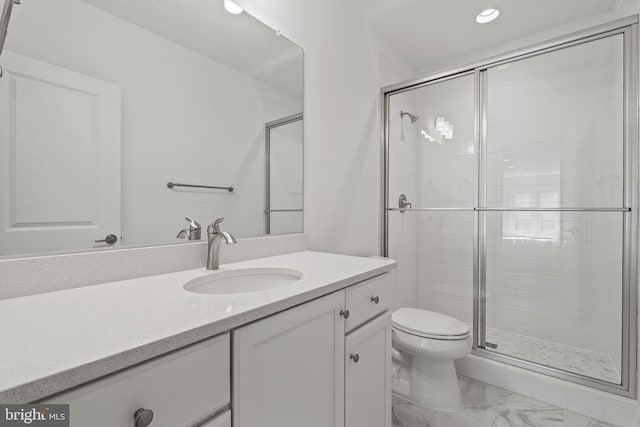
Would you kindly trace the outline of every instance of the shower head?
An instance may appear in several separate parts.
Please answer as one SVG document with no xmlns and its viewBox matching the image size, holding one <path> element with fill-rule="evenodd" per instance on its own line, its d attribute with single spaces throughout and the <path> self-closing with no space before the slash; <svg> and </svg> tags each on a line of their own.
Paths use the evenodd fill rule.
<svg viewBox="0 0 640 427">
<path fill-rule="evenodd" d="M 401 118 L 405 116 L 409 116 L 410 119 L 412 124 L 414 124 L 419 118 L 419 116 L 414 115 L 408 112 L 402 111 L 400 113 Z"/>
</svg>

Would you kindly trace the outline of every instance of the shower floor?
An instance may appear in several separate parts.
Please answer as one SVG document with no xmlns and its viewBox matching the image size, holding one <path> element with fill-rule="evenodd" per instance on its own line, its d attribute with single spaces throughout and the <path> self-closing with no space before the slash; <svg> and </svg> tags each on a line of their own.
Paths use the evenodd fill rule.
<svg viewBox="0 0 640 427">
<path fill-rule="evenodd" d="M 539 364 L 580 374 L 620 385 L 621 378 L 610 355 L 598 353 L 527 336 L 490 328 L 486 329 L 486 341 L 498 345 L 496 352 L 534 362 Z M 493 351 L 494 349 L 486 348 Z"/>
<path fill-rule="evenodd" d="M 459 379 L 463 400 L 463 408 L 455 412 L 445 412 L 423 408 L 398 397 L 394 396 L 393 401 L 393 427 L 545 427 L 615 427 L 614 425 L 606 423 L 518 394 L 475 380 L 460 375 Z"/>
</svg>

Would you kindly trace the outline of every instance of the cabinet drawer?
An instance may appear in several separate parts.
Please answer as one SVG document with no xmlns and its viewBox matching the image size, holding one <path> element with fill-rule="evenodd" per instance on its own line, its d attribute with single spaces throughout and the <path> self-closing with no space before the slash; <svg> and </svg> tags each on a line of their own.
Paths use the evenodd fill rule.
<svg viewBox="0 0 640 427">
<path fill-rule="evenodd" d="M 351 287 L 346 290 L 346 306 L 349 311 L 349 317 L 346 322 L 347 333 L 348 332 L 387 310 L 390 306 L 391 300 L 391 275 L 386 273 Z"/>
<path fill-rule="evenodd" d="M 190 426 L 228 404 L 230 400 L 230 338 L 228 333 L 123 371 L 89 384 L 46 400 L 47 403 L 70 403 L 70 427 L 128 427 L 134 424 L 134 414 L 139 408 L 151 409 L 154 414 L 152 427 L 175 427 Z"/>
<path fill-rule="evenodd" d="M 231 427 L 231 412 L 228 410 L 211 420 L 198 427 Z"/>
</svg>

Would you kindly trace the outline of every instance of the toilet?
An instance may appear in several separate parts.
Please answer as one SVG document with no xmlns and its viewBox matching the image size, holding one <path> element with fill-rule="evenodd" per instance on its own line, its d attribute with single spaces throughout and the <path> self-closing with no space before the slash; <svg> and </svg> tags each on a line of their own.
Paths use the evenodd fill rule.
<svg viewBox="0 0 640 427">
<path fill-rule="evenodd" d="M 465 357 L 471 350 L 472 342 L 470 327 L 463 321 L 436 312 L 412 308 L 401 308 L 392 313 L 392 336 L 393 374 L 392 385 L 393 393 L 421 406 L 446 411 L 455 411 L 463 405 L 454 364 L 454 360 Z"/>
</svg>

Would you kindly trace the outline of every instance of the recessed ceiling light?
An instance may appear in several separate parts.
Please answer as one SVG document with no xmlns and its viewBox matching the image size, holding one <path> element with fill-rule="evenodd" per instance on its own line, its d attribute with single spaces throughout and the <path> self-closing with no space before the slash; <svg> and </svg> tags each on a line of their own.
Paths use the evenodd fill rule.
<svg viewBox="0 0 640 427">
<path fill-rule="evenodd" d="M 489 9 L 484 10 L 477 15 L 476 18 L 476 22 L 481 24 L 488 23 L 494 20 L 499 16 L 500 12 L 498 9 L 493 8 L 489 8 Z"/>
<path fill-rule="evenodd" d="M 224 7 L 226 11 L 232 14 L 239 14 L 243 12 L 243 9 L 234 2 L 231 0 L 224 0 Z"/>
</svg>

